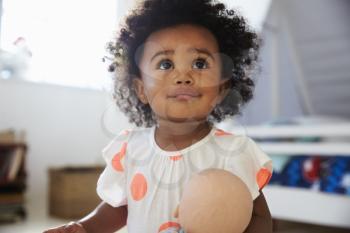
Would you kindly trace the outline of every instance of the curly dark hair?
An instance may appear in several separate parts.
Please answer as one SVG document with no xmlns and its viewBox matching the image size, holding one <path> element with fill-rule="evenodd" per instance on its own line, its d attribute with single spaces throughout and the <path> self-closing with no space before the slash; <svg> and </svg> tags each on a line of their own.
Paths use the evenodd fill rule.
<svg viewBox="0 0 350 233">
<path fill-rule="evenodd" d="M 214 0 L 145 0 L 137 6 L 125 20 L 125 23 L 118 34 L 116 39 L 108 43 L 107 50 L 112 56 L 113 63 L 109 67 L 109 71 L 115 72 L 114 81 L 114 97 L 119 108 L 123 112 L 129 117 L 129 121 L 134 123 L 138 126 L 150 127 L 156 123 L 153 112 L 148 104 L 143 104 L 138 98 L 135 91 L 132 79 L 140 77 L 140 71 L 135 58 L 137 51 L 140 47 L 153 32 L 169 27 L 184 24 L 188 24 L 200 26 L 209 30 L 215 37 L 218 43 L 220 54 L 224 55 L 226 59 L 222 59 L 222 72 L 224 76 L 229 78 L 229 82 L 230 90 L 224 100 L 215 107 L 208 118 L 209 121 L 214 121 L 219 122 L 227 117 L 240 113 L 241 106 L 247 102 L 252 98 L 253 94 L 254 83 L 251 78 L 251 72 L 256 64 L 259 46 L 259 39 L 256 33 L 251 30 L 246 23 L 245 19 L 231 9 L 227 9 L 225 5 Z"/>
</svg>

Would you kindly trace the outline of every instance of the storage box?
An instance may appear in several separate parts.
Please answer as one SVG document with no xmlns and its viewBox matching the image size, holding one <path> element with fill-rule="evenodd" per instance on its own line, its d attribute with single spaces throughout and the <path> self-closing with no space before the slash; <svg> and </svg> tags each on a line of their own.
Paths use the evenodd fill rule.
<svg viewBox="0 0 350 233">
<path fill-rule="evenodd" d="M 103 170 L 103 167 L 66 167 L 64 168 L 55 168 L 49 169 L 49 214 L 56 217 L 71 219 L 75 219 L 80 218 L 86 215 L 96 208 L 96 207 L 101 201 L 96 192 L 97 179 Z"/>
</svg>

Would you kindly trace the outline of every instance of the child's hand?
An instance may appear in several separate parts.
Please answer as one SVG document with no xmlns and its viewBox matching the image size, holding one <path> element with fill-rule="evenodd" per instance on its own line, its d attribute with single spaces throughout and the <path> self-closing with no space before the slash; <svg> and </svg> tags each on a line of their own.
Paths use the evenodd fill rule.
<svg viewBox="0 0 350 233">
<path fill-rule="evenodd" d="M 50 229 L 43 232 L 44 233 L 87 233 L 81 224 L 76 222 L 70 222 L 70 223 L 59 227 Z"/>
</svg>

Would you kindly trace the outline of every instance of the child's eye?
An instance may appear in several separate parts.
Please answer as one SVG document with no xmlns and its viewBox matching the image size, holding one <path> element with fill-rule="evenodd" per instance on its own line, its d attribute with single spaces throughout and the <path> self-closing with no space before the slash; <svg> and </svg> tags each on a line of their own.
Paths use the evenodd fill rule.
<svg viewBox="0 0 350 233">
<path fill-rule="evenodd" d="M 198 58 L 198 60 L 197 58 L 193 64 L 193 68 L 198 69 L 206 69 L 208 68 L 208 64 L 206 60 L 202 58 Z"/>
<path fill-rule="evenodd" d="M 169 60 L 168 59 L 160 61 L 157 67 L 162 70 L 164 70 L 171 69 L 173 66 L 172 62 Z"/>
</svg>

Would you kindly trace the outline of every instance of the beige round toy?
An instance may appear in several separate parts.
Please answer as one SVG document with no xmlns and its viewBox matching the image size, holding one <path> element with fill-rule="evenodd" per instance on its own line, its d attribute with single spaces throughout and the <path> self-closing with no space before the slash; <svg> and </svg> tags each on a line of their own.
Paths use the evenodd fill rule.
<svg viewBox="0 0 350 233">
<path fill-rule="evenodd" d="M 194 175 L 186 185 L 183 195 L 176 214 L 177 215 L 181 226 L 186 233 L 242 233 L 246 228 L 250 221 L 252 214 L 253 203 L 251 195 L 247 187 L 240 178 L 229 172 L 221 169 L 208 169 Z"/>
</svg>

